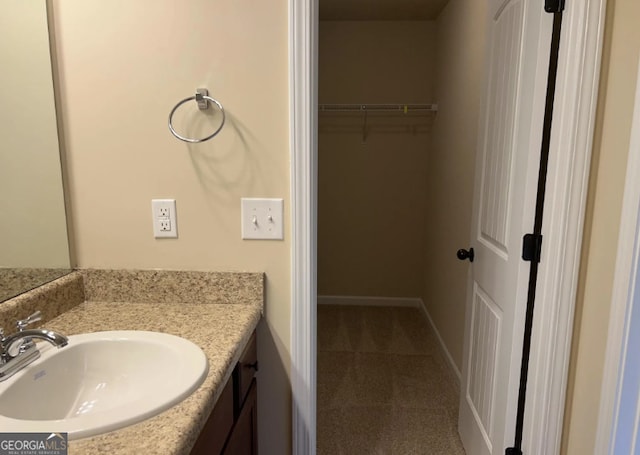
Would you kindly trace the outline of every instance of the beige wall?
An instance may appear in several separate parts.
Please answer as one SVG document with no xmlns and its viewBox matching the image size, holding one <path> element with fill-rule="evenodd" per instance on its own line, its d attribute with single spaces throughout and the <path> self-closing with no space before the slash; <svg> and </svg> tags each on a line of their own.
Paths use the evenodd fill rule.
<svg viewBox="0 0 640 455">
<path fill-rule="evenodd" d="M 265 454 L 288 453 L 290 449 L 289 325 L 290 321 L 290 254 L 289 233 L 285 231 L 285 241 L 243 241 L 240 237 L 240 197 L 283 197 L 285 201 L 285 226 L 289 226 L 289 179 L 288 44 L 287 1 L 155 0 L 128 1 L 54 0 L 62 109 L 76 260 L 79 267 L 251 271 L 265 271 L 267 278 L 266 323 L 259 329 L 260 381 L 259 407 L 261 452 Z M 178 101 L 193 94 L 197 87 L 205 87 L 225 106 L 228 121 L 219 136 L 203 144 L 189 146 L 173 137 L 167 129 L 167 115 Z M 179 239 L 153 239 L 150 202 L 152 198 L 176 198 Z M 176 119 L 176 129 L 201 137 L 216 127 L 217 117 L 202 115 L 192 105 L 184 106 Z"/>
<path fill-rule="evenodd" d="M 424 206 L 426 186 L 426 167 L 431 117 L 400 114 L 368 115 L 366 137 L 363 141 L 363 116 L 359 114 L 332 114 L 320 114 L 319 125 L 318 293 L 322 295 L 340 295 L 406 297 L 419 297 L 422 291 Z M 383 22 L 323 21 L 320 25 L 319 56 L 319 103 L 433 103 L 434 23 L 426 21 Z"/>
<path fill-rule="evenodd" d="M 20 1 L 16 0 L 2 0 L 0 19 L 0 161 L 0 211 L 2 218 L 0 225 L 0 267 L 47 267 L 60 268 L 69 267 L 68 245 L 53 90 L 46 5 L 45 0 Z"/>
<path fill-rule="evenodd" d="M 607 19 L 595 136 L 580 280 L 574 328 L 574 335 L 565 421 L 562 453 L 570 455 L 594 453 L 594 448 L 601 390 L 618 235 L 628 151 L 640 46 L 640 29 L 637 24 L 640 13 L 640 3 L 635 0 L 609 0 L 607 7 Z"/>
<path fill-rule="evenodd" d="M 439 111 L 432 128 L 432 141 L 427 174 L 426 239 L 424 285 L 424 298 L 426 306 L 456 365 L 461 369 L 463 350 L 467 273 L 469 265 L 456 259 L 456 251 L 460 248 L 468 248 L 470 239 L 477 124 L 484 67 L 485 3 L 474 0 L 451 0 L 437 19 L 435 77 L 435 90 Z"/>
</svg>

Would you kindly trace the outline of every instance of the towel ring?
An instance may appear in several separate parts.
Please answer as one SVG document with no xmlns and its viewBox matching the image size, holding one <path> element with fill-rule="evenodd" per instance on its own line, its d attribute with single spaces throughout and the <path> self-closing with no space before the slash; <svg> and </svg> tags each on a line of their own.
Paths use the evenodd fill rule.
<svg viewBox="0 0 640 455">
<path fill-rule="evenodd" d="M 170 112 L 168 122 L 169 129 L 175 137 L 185 142 L 192 143 L 199 143 L 207 141 L 217 135 L 223 127 L 225 122 L 226 116 L 223 106 L 215 99 L 209 96 L 206 89 L 198 89 L 196 95 L 181 100 Z M 214 103 L 219 109 L 222 114 L 222 121 L 218 128 L 210 135 L 201 139 L 185 137 L 176 132 L 172 124 L 172 119 L 175 112 L 182 104 L 195 99 L 198 103 L 199 110 L 206 110 L 208 107 L 208 102 Z"/>
</svg>

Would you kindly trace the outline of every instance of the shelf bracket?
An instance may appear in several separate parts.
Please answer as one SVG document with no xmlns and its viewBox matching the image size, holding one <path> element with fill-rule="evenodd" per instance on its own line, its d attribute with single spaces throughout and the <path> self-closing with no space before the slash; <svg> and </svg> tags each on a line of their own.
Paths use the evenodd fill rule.
<svg viewBox="0 0 640 455">
<path fill-rule="evenodd" d="M 365 105 L 360 108 L 364 111 L 363 121 L 362 134 L 362 144 L 366 143 L 367 135 L 367 128 L 368 112 Z"/>
</svg>

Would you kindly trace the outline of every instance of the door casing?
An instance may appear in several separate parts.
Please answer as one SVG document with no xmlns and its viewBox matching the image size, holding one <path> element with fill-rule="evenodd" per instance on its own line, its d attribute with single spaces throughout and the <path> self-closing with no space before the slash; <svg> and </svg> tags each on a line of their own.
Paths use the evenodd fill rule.
<svg viewBox="0 0 640 455">
<path fill-rule="evenodd" d="M 598 423 L 595 452 L 599 454 L 613 454 L 620 451 L 619 445 L 623 440 L 630 439 L 629 430 L 635 427 L 636 434 L 632 436 L 637 448 L 638 430 L 638 422 L 628 422 L 629 414 L 622 409 L 626 406 L 636 406 L 636 412 L 640 414 L 640 401 L 636 401 L 640 387 L 632 379 L 640 368 L 636 359 L 637 348 L 633 345 L 632 334 L 637 333 L 639 324 L 637 315 L 640 298 L 640 280 L 638 273 L 640 262 L 640 66 L 639 64 L 633 118 L 622 209 L 612 297 L 601 399 L 598 416 Z M 625 379 L 631 381 L 625 384 Z"/>
</svg>

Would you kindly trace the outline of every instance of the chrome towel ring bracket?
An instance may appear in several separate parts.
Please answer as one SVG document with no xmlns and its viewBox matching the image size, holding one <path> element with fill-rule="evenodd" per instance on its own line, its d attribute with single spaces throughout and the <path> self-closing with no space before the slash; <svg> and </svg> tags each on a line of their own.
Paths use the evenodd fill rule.
<svg viewBox="0 0 640 455">
<path fill-rule="evenodd" d="M 177 103 L 175 107 L 171 111 L 169 115 L 168 124 L 169 129 L 175 137 L 185 142 L 192 143 L 199 143 L 207 141 L 217 135 L 222 129 L 224 125 L 226 117 L 224 109 L 221 103 L 208 95 L 208 90 L 203 88 L 198 88 L 195 95 L 184 99 Z M 209 106 L 209 102 L 214 103 L 220 111 L 222 115 L 222 119 L 218 128 L 210 135 L 201 139 L 185 137 L 176 132 L 172 124 L 173 116 L 177 109 L 183 104 L 193 100 L 197 101 L 199 110 L 206 110 Z"/>
</svg>

